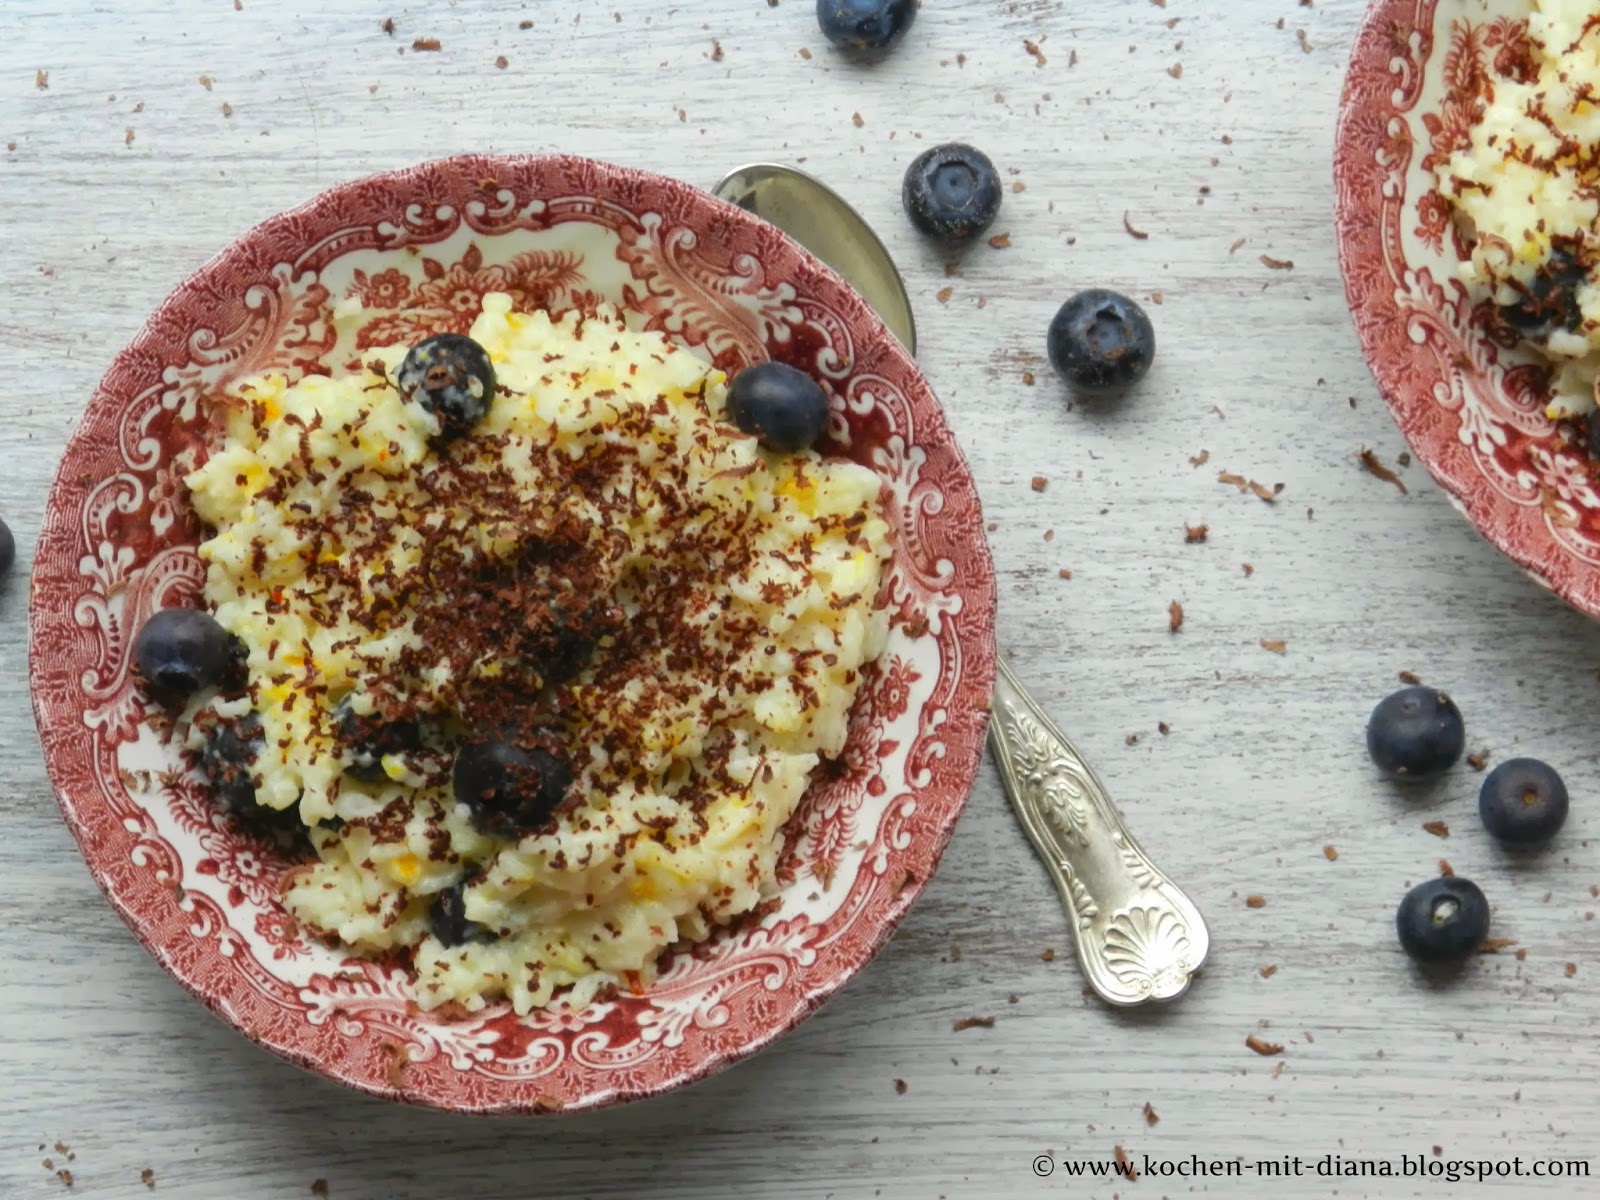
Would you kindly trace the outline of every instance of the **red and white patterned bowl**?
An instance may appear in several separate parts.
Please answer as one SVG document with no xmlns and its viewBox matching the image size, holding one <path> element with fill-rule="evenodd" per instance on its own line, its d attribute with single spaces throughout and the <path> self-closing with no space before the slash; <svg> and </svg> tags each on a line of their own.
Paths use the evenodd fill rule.
<svg viewBox="0 0 1600 1200">
<path fill-rule="evenodd" d="M 1494 64 L 1514 62 L 1527 36 L 1527 0 L 1374 0 L 1356 44 L 1345 87 L 1335 158 L 1338 239 L 1348 299 L 1371 369 L 1399 427 L 1421 461 L 1479 531 L 1539 581 L 1588 614 L 1600 617 L 1600 502 L 1580 438 L 1545 416 L 1546 372 L 1534 355 L 1497 341 L 1484 303 L 1475 305 L 1455 269 L 1467 256 L 1431 170 L 1465 142 L 1473 105 L 1485 93 Z"/>
<path fill-rule="evenodd" d="M 769 1043 L 815 1008 L 880 949 L 934 870 L 968 796 L 979 763 L 995 666 L 993 572 L 975 486 L 927 381 L 867 305 L 832 272 L 771 226 L 684 183 L 576 158 L 459 157 L 341 186 L 252 230 L 179 287 L 110 368 L 70 443 L 50 497 L 32 583 L 30 681 L 50 779 L 94 877 L 143 944 L 180 982 L 246 1036 L 304 1066 L 372 1094 L 470 1112 L 572 1111 L 644 1096 L 703 1077 Z M 780 906 L 672 959 L 649 993 L 518 1017 L 503 1006 L 460 1020 L 418 1010 L 405 971 L 345 956 L 303 936 L 275 898 L 284 863 L 224 822 L 154 729 L 129 673 L 130 637 L 150 611 L 193 597 L 203 581 L 196 523 L 171 460 L 199 435 L 199 396 L 231 379 L 273 368 L 297 372 L 336 352 L 329 306 L 351 294 L 382 313 L 360 335 L 377 344 L 465 326 L 488 290 L 511 292 L 522 306 L 560 309 L 615 302 L 639 325 L 664 331 L 730 369 L 771 356 L 809 370 L 831 390 L 833 449 L 877 471 L 888 487 L 897 548 L 883 602 L 891 609 L 892 638 L 855 704 L 844 758 L 811 788 L 788 831 Z"/>
</svg>

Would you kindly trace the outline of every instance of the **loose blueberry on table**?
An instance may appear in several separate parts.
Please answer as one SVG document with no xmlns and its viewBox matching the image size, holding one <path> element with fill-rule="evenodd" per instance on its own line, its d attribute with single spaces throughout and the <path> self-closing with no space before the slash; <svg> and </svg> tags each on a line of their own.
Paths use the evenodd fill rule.
<svg viewBox="0 0 1600 1200">
<path fill-rule="evenodd" d="M 1445 693 L 1429 687 L 1413 686 L 1397 691 L 1384 699 L 1373 709 L 1366 731 L 1367 747 L 1373 762 L 1386 773 L 1401 778 L 1425 778 L 1443 773 L 1461 757 L 1465 742 L 1464 722 L 1457 706 Z"/>
<path fill-rule="evenodd" d="M 182 700 L 206 688 L 221 685 L 239 669 L 239 643 L 208 613 L 192 609 L 162 609 L 147 620 L 137 636 L 134 649 L 135 666 L 154 696 L 164 700 Z"/>
<path fill-rule="evenodd" d="M 913 160 L 904 177 L 901 197 L 909 219 L 924 235 L 953 245 L 971 240 L 990 226 L 999 212 L 1003 191 L 999 174 L 991 160 L 980 151 L 966 144 L 954 143 L 932 147 Z"/>
<path fill-rule="evenodd" d="M 822 32 L 835 47 L 856 57 L 869 58 L 884 54 L 903 37 L 915 19 L 919 0 L 817 0 L 817 18 Z"/>
<path fill-rule="evenodd" d="M 475 823 L 484 832 L 498 832 L 512 837 L 550 822 L 573 782 L 572 772 L 566 763 L 540 746 L 527 750 L 503 741 L 466 743 L 458 752 L 452 778 L 455 799 L 469 808 Z"/>
<path fill-rule="evenodd" d="M 745 368 L 736 374 L 730 384 L 727 397 L 728 414 L 740 431 L 758 436 L 763 446 L 776 452 L 790 453 L 815 446 L 827 428 L 828 400 L 820 385 L 804 372 L 779 362 L 766 362 Z"/>
<path fill-rule="evenodd" d="M 1461 877 L 1451 876 L 1424 882 L 1411 889 L 1402 900 L 1395 915 L 1400 944 L 1412 958 L 1422 963 L 1439 964 L 1459 962 L 1469 957 L 1481 946 L 1489 931 L 1490 915 L 1488 903 L 1482 891 L 1472 882 Z"/>
<path fill-rule="evenodd" d="M 8 571 L 13 565 L 15 558 L 15 541 L 14 536 L 8 525 L 0 519 L 0 572 Z"/>
<path fill-rule="evenodd" d="M 1054 367 L 1075 389 L 1090 395 L 1113 395 L 1126 389 L 1147 374 L 1155 353 L 1154 328 L 1141 306 L 1128 297 L 1107 289 L 1093 289 L 1078 293 L 1063 304 L 1051 322 L 1047 334 L 1047 352 Z"/>
<path fill-rule="evenodd" d="M 470 337 L 453 333 L 432 335 L 418 343 L 408 352 L 399 369 L 396 381 L 401 398 L 409 403 L 416 403 L 436 416 L 442 425 L 441 438 L 451 440 L 463 436 L 487 414 L 495 393 L 496 375 L 487 351 Z"/>
<path fill-rule="evenodd" d="M 1501 842 L 1518 845 L 1545 843 L 1556 834 L 1565 822 L 1569 808 L 1569 793 L 1559 774 L 1547 764 L 1533 758 L 1515 758 L 1500 764 L 1485 777 L 1479 794 L 1479 813 L 1486 830 Z"/>
</svg>

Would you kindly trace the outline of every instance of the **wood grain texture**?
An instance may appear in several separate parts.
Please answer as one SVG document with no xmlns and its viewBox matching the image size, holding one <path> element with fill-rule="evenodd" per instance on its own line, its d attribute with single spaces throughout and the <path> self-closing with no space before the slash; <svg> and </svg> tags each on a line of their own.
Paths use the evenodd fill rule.
<svg viewBox="0 0 1600 1200">
<path fill-rule="evenodd" d="M 1360 469 L 1364 446 L 1393 466 L 1404 447 L 1373 389 L 1347 318 L 1331 235 L 1330 157 L 1338 92 L 1361 1 L 928 0 L 905 46 L 869 71 L 831 54 L 806 0 L 711 0 L 691 5 L 346 0 L 308 7 L 264 0 L 6 0 L 0 7 L 0 514 L 17 532 L 21 558 L 0 599 L 0 1197 L 71 1195 L 137 1198 L 147 1166 L 166 1200 L 307 1196 L 318 1178 L 336 1198 L 767 1197 L 1226 1196 L 1595 1195 L 1600 1183 L 1145 1179 L 1135 1184 L 1034 1177 L 1033 1159 L 1204 1158 L 1592 1156 L 1600 1135 L 1599 770 L 1594 733 L 1600 629 L 1536 587 L 1471 531 L 1417 466 L 1398 469 L 1409 495 Z M 138 947 L 92 884 L 53 803 L 32 725 L 25 678 L 25 572 L 56 460 L 101 372 L 164 295 L 240 231 L 338 180 L 464 150 L 581 152 L 710 184 L 727 167 L 761 157 L 803 162 L 860 207 L 906 271 L 920 323 L 923 362 L 969 455 L 994 530 L 1003 644 L 1024 679 L 1094 764 L 1151 854 L 1189 889 L 1213 928 L 1212 962 L 1187 996 L 1165 1011 L 1117 1012 L 1083 998 L 1059 908 L 987 765 L 939 875 L 881 958 L 807 1024 L 757 1059 L 663 1100 L 559 1122 L 451 1118 L 359 1097 L 261 1053 L 203 1012 Z M 1507 858 L 1476 827 L 1476 775 L 1463 766 L 1430 792 L 1404 797 L 1373 780 L 1360 737 L 1366 713 L 1405 668 L 1454 691 L 1475 747 L 1547 757 L 1567 774 L 1574 814 L 1556 847 L 1530 859 Z M 1147 385 L 1120 407 L 1074 408 L 1042 360 L 1044 325 L 1069 291 L 1111 285 L 1152 301 L 1161 354 Z M 899 174 L 922 145 L 955 137 L 981 145 L 1017 183 L 999 222 L 1012 247 L 971 251 L 948 277 L 899 213 Z M 1393 905 L 1444 856 L 1489 892 L 1498 932 L 1527 951 L 1481 958 L 1452 986 L 1425 985 L 1395 946 Z M 1217 481 L 1220 469 L 1284 488 L 1271 505 Z M 1247 1050 L 1250 1033 L 1287 1047 L 1274 1059 Z M 1168 633 L 1169 601 L 1184 604 L 1183 631 Z M 994 1028 L 951 1029 L 971 1015 L 996 1017 Z"/>
</svg>

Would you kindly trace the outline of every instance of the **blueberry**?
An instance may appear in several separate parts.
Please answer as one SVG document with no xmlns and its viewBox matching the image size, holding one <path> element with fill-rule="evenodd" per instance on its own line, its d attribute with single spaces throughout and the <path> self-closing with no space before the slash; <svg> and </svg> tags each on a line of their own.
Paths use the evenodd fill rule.
<svg viewBox="0 0 1600 1200">
<path fill-rule="evenodd" d="M 1492 836 L 1503 842 L 1521 845 L 1542 843 L 1553 837 L 1563 825 L 1569 810 L 1568 791 L 1559 774 L 1544 762 L 1530 758 L 1515 758 L 1501 763 L 1485 777 L 1479 794 L 1479 813 L 1484 826 Z"/>
<path fill-rule="evenodd" d="M 1145 376 L 1151 365 L 1156 348 L 1152 324 L 1143 309 L 1132 299 L 1107 289 L 1092 289 L 1078 293 L 1061 306 L 1048 328 L 1047 349 L 1052 365 L 1075 388 L 1089 394 L 1111 394 L 1123 390 Z"/>
<path fill-rule="evenodd" d="M 387 721 L 377 712 L 358 717 L 347 699 L 339 703 L 333 713 L 338 739 L 348 754 L 346 773 L 363 782 L 380 783 L 388 779 L 381 760 L 386 755 L 403 755 L 421 750 L 421 734 L 416 724 L 408 721 Z"/>
<path fill-rule="evenodd" d="M 998 171 L 987 156 L 970 145 L 952 143 L 931 148 L 914 159 L 905 173 L 902 189 L 902 203 L 910 220 L 925 235 L 947 243 L 959 243 L 972 239 L 990 226 L 997 215 L 1002 201 L 1002 186 Z"/>
<path fill-rule="evenodd" d="M 562 760 L 540 747 L 526 750 L 500 740 L 465 744 L 459 751 L 452 771 L 455 799 L 469 807 L 480 830 L 508 835 L 542 826 L 550 821 L 572 783 L 572 772 Z"/>
<path fill-rule="evenodd" d="M 495 934 L 485 926 L 465 917 L 465 884 L 461 883 L 443 890 L 437 895 L 430 917 L 430 929 L 436 939 L 447 948 L 453 948 L 468 942 L 494 940 Z"/>
<path fill-rule="evenodd" d="M 237 721 L 214 720 L 204 729 L 204 740 L 199 755 L 200 770 L 210 785 L 213 797 L 221 808 L 232 813 L 247 813 L 258 807 L 253 773 L 255 758 L 263 742 L 259 716 L 254 711 Z"/>
<path fill-rule="evenodd" d="M 1586 445 L 1590 457 L 1600 458 L 1600 410 L 1592 410 L 1587 416 Z"/>
<path fill-rule="evenodd" d="M 1460 711 L 1446 694 L 1428 687 L 1414 686 L 1401 689 L 1381 701 L 1373 710 L 1366 731 L 1368 751 L 1375 764 L 1385 773 L 1406 778 L 1424 778 L 1442 773 L 1458 760 L 1464 748 L 1465 736 L 1464 724 Z"/>
<path fill-rule="evenodd" d="M 1578 300 L 1578 289 L 1588 281 L 1588 272 L 1571 252 L 1558 248 L 1539 269 L 1531 285 L 1526 288 L 1515 302 L 1501 307 L 1500 312 L 1505 322 L 1527 339 L 1543 342 L 1560 329 L 1574 333 L 1583 322 Z"/>
<path fill-rule="evenodd" d="M 400 367 L 397 377 L 398 389 L 403 400 L 419 404 L 439 419 L 444 440 L 462 437 L 487 414 L 495 393 L 496 375 L 487 351 L 471 338 L 459 334 L 445 333 L 431 336 L 413 346 Z"/>
<path fill-rule="evenodd" d="M 8 571 L 12 566 L 15 560 L 15 541 L 14 536 L 8 525 L 0 519 L 0 572 Z"/>
<path fill-rule="evenodd" d="M 1490 925 L 1489 905 L 1481 889 L 1466 879 L 1451 876 L 1424 882 L 1411 889 L 1401 901 L 1396 914 L 1397 933 L 1402 946 L 1412 958 L 1425 963 L 1449 963 L 1464 960 L 1475 952 L 1487 936 Z"/>
<path fill-rule="evenodd" d="M 821 30 L 831 43 L 846 53 L 862 58 L 872 58 L 883 54 L 903 37 L 913 22 L 917 11 L 918 0 L 818 0 L 817 17 Z"/>
<path fill-rule="evenodd" d="M 812 447 L 827 429 L 828 400 L 820 385 L 806 373 L 779 362 L 766 362 L 745 368 L 735 375 L 728 391 L 727 410 L 734 423 L 745 433 L 757 435 L 764 446 L 773 451 L 789 453 Z"/>
<path fill-rule="evenodd" d="M 152 693 L 162 700 L 181 700 L 202 690 L 227 682 L 241 665 L 243 646 L 208 613 L 188 608 L 162 609 L 147 620 L 137 636 L 134 648 L 135 666 Z"/>
</svg>

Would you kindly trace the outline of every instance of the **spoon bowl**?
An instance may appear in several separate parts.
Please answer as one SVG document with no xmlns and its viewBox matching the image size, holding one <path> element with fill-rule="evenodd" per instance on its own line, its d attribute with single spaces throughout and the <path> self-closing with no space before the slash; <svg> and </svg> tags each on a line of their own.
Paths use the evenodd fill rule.
<svg viewBox="0 0 1600 1200">
<path fill-rule="evenodd" d="M 861 216 L 835 192 L 810 174 L 781 164 L 762 162 L 736 167 L 714 185 L 711 192 L 782 229 L 851 283 L 912 355 L 917 351 L 915 321 L 905 284 L 881 240 Z"/>
</svg>

